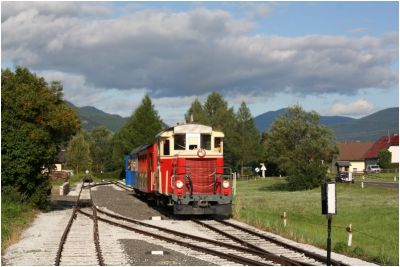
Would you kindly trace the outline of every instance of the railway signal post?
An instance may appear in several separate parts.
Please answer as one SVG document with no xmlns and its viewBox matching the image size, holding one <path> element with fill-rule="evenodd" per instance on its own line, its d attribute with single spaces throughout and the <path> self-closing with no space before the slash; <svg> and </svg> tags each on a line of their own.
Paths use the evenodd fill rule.
<svg viewBox="0 0 400 267">
<path fill-rule="evenodd" d="M 322 214 L 327 215 L 328 222 L 328 226 L 327 249 L 327 256 L 326 265 L 329 266 L 331 265 L 331 233 L 332 215 L 336 215 L 336 183 L 329 180 L 324 180 L 324 181 L 321 186 L 321 198 Z"/>
</svg>

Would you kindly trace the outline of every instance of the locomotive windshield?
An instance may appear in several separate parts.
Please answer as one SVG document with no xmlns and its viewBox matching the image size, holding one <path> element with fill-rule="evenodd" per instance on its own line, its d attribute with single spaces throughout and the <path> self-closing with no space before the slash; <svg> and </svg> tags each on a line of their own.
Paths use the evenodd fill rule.
<svg viewBox="0 0 400 267">
<path fill-rule="evenodd" d="M 201 134 L 201 148 L 203 148 L 207 150 L 211 150 L 211 135 L 207 134 Z"/>
<path fill-rule="evenodd" d="M 186 138 L 185 134 L 175 134 L 174 137 L 174 150 L 185 150 L 186 148 Z"/>
</svg>

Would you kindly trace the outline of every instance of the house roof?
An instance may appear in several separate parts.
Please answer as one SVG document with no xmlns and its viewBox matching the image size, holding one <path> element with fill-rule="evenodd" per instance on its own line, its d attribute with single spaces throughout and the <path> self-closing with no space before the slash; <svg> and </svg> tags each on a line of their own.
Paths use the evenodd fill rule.
<svg viewBox="0 0 400 267">
<path fill-rule="evenodd" d="M 399 144 L 399 138 L 398 134 L 392 134 L 394 135 L 387 136 L 383 136 L 375 142 L 371 148 L 364 154 L 364 158 L 377 158 L 380 151 L 387 149 L 391 146 L 398 146 Z"/>
<path fill-rule="evenodd" d="M 339 155 L 338 160 L 346 160 L 351 161 L 360 160 L 364 160 L 364 154 L 371 148 L 374 143 L 375 142 L 369 141 L 367 142 L 359 142 L 339 143 L 338 145 L 339 151 Z"/>
<path fill-rule="evenodd" d="M 337 161 L 335 164 L 336 166 L 341 167 L 349 167 L 351 165 L 349 161 Z"/>
</svg>

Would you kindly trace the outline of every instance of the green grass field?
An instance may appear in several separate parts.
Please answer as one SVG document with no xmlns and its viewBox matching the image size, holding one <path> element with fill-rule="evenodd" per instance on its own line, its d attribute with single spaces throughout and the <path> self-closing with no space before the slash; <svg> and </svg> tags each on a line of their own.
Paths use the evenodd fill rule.
<svg viewBox="0 0 400 267">
<path fill-rule="evenodd" d="M 376 187 L 369 187 L 362 189 L 356 184 L 337 184 L 337 215 L 333 216 L 332 233 L 332 246 L 334 251 L 385 265 L 398 265 L 399 261 L 399 193 L 397 189 L 392 189 Z M 298 191 L 292 192 L 285 190 L 285 180 L 277 178 L 262 179 L 237 182 L 237 192 L 234 203 L 234 217 L 239 220 L 263 229 L 271 231 L 300 242 L 313 244 L 322 248 L 326 248 L 327 229 L 327 218 L 321 214 L 321 197 L 320 188 L 307 191 Z M 351 222 L 353 230 L 353 247 L 347 247 L 347 233 L 345 229 Z M 281 216 L 285 210 L 287 217 L 287 227 L 283 227 Z"/>
</svg>

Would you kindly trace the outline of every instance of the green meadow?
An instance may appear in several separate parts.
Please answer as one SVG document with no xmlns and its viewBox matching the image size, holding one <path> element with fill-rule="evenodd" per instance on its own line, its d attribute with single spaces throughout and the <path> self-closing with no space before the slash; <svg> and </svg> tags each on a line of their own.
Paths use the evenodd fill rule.
<svg viewBox="0 0 400 267">
<path fill-rule="evenodd" d="M 380 264 L 389 265 L 398 265 L 399 261 L 399 190 L 379 187 L 366 187 L 362 190 L 359 184 L 337 184 L 337 214 L 333 216 L 332 231 L 332 245 L 333 251 Z M 260 178 L 256 180 L 237 181 L 237 192 L 234 203 L 234 218 L 265 230 L 271 231 L 299 242 L 312 244 L 318 247 L 326 249 L 327 229 L 327 221 L 326 216 L 321 214 L 321 193 L 319 188 L 307 191 L 289 191 L 285 189 L 285 180 L 281 178 Z M 348 233 L 345 228 L 352 223 L 353 235 L 352 247 L 347 246 Z M 287 215 L 287 227 L 283 226 L 281 216 L 285 211 Z"/>
</svg>

